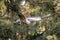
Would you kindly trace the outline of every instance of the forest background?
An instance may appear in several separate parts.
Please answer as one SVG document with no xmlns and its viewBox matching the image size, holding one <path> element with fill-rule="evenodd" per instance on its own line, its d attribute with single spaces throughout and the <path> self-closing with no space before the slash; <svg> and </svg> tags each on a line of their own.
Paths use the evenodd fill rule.
<svg viewBox="0 0 60 40">
<path fill-rule="evenodd" d="M 17 13 L 13 12 L 12 14 L 12 10 L 11 12 L 10 10 L 8 14 L 8 10 L 6 11 L 7 8 L 4 2 L 4 0 L 0 0 L 0 40 L 60 40 L 60 0 L 27 0 L 26 1 L 27 2 L 23 5 L 20 3 L 22 3 L 22 0 L 13 0 L 12 0 L 13 4 L 14 2 L 17 3 L 20 9 L 17 9 L 21 11 L 20 12 L 26 17 L 43 17 L 49 14 L 51 15 L 48 17 L 43 18 L 39 21 L 32 22 L 28 24 L 21 24 L 21 22 L 16 22 L 16 20 L 20 18 L 18 17 Z M 7 3 L 10 3 L 10 0 L 5 0 L 9 2 Z M 25 1 L 25 0 L 24 0 L 23 1 Z"/>
</svg>

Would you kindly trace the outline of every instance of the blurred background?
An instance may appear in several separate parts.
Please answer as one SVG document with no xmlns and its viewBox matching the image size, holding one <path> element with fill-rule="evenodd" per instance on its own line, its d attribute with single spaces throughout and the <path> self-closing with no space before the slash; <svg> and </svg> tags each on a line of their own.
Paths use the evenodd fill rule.
<svg viewBox="0 0 60 40">
<path fill-rule="evenodd" d="M 0 0 L 0 40 L 60 40 L 60 0 Z M 27 24 L 23 23 L 23 25 L 20 21 L 18 22 L 15 21 L 19 19 L 19 17 L 15 11 L 13 11 L 16 7 L 20 13 L 23 13 L 21 14 L 25 16 L 25 18 L 30 17 L 41 17 L 42 19 L 39 21 L 31 21 L 31 23 Z M 45 16 L 47 15 L 50 14 L 50 16 L 46 17 Z M 43 18 L 44 16 L 46 18 Z M 15 5 L 17 6 L 12 6 Z"/>
</svg>

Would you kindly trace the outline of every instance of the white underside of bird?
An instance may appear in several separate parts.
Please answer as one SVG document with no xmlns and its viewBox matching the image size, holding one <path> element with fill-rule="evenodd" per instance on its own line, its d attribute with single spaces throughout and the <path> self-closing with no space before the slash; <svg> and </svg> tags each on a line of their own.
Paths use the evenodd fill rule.
<svg viewBox="0 0 60 40">
<path fill-rule="evenodd" d="M 41 19 L 41 17 L 27 17 L 26 19 L 26 23 L 28 23 L 28 24 L 32 22 L 33 20 L 33 22 L 38 21 L 42 20 Z M 16 22 L 20 22 L 20 19 L 17 19 Z"/>
<path fill-rule="evenodd" d="M 42 18 L 40 17 L 26 17 L 26 19 L 25 19 L 27 24 L 31 24 L 29 23 L 34 22 L 42 20 Z M 51 16 L 51 14 L 47 14 L 49 15 L 43 16 L 44 18 L 47 17 Z M 16 22 L 20 22 L 20 19 L 17 19 Z"/>
</svg>

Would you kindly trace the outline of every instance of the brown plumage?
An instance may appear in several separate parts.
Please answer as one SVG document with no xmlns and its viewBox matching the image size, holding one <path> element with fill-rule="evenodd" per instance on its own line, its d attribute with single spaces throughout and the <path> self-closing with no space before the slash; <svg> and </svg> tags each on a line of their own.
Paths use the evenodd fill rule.
<svg viewBox="0 0 60 40">
<path fill-rule="evenodd" d="M 12 0 L 7 1 L 9 0 L 6 1 L 6 0 L 4 2 L 7 9 L 6 10 L 9 14 L 9 10 L 11 10 L 13 12 L 17 13 L 17 14 L 19 17 L 22 23 L 26 22 L 25 21 L 25 16 L 18 10 L 20 9 L 17 3 Z M 12 12 L 12 14 L 13 14 L 13 13 Z"/>
</svg>

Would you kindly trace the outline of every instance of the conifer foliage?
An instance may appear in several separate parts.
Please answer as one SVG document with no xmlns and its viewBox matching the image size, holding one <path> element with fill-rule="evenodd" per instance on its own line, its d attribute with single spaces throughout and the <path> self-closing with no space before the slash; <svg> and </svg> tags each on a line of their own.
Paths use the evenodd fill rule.
<svg viewBox="0 0 60 40">
<path fill-rule="evenodd" d="M 0 40 L 60 40 L 60 0 L 0 0 Z"/>
</svg>

